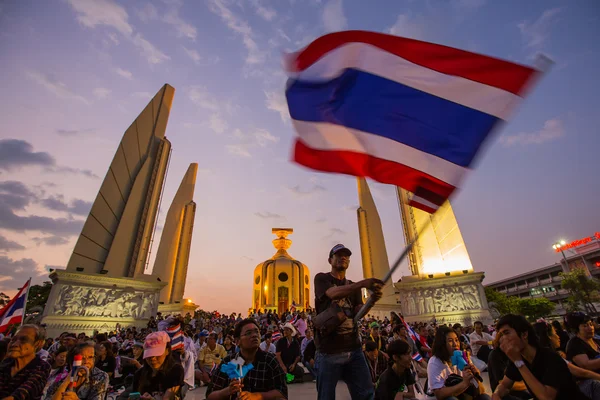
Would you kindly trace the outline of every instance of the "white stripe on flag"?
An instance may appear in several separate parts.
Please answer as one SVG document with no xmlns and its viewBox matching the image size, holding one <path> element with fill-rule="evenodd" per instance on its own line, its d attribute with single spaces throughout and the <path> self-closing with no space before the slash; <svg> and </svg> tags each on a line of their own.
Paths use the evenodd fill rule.
<svg viewBox="0 0 600 400">
<path fill-rule="evenodd" d="M 24 309 L 20 308 L 18 309 L 9 315 L 8 315 L 0 322 L 0 326 L 3 326 L 9 323 L 10 320 L 16 317 L 22 316 L 23 314 L 23 310 Z"/>
<path fill-rule="evenodd" d="M 440 207 L 439 206 L 435 204 L 430 202 L 427 200 L 413 194 L 412 199 L 411 197 L 410 202 L 418 203 L 423 205 L 429 208 L 436 210 Z"/>
<path fill-rule="evenodd" d="M 451 185 L 457 187 L 468 169 L 450 162 L 441 158 L 387 138 L 374 134 L 329 123 L 300 121 L 292 119 L 292 123 L 302 141 L 309 147 L 317 150 L 332 151 L 338 150 L 360 153 L 405 165 L 425 173 Z"/>
<path fill-rule="evenodd" d="M 509 117 L 514 107 L 521 98 L 513 93 L 491 86 L 460 77 L 446 74 L 413 63 L 405 59 L 366 43 L 350 43 L 334 49 L 303 71 L 294 73 L 288 71 L 288 76 L 305 81 L 327 81 L 339 76 L 345 69 L 352 68 L 364 71 L 465 106 L 505 120 Z"/>
</svg>

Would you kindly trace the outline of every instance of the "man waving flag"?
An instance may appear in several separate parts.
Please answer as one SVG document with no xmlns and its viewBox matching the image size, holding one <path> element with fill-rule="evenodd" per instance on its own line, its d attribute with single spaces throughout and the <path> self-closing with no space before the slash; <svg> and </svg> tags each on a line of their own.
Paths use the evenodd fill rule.
<svg viewBox="0 0 600 400">
<path fill-rule="evenodd" d="M 4 333 L 12 326 L 18 324 L 22 324 L 25 314 L 28 292 L 31 280 L 30 278 L 19 291 L 14 298 L 9 301 L 0 311 L 0 333 Z"/>
<path fill-rule="evenodd" d="M 433 214 L 459 185 L 486 137 L 499 122 L 507 119 L 538 71 L 532 68 L 486 56 L 444 46 L 380 33 L 361 31 L 347 31 L 329 34 L 317 39 L 302 50 L 285 57 L 285 68 L 289 78 L 286 94 L 290 114 L 297 134 L 293 158 L 297 163 L 316 170 L 368 177 L 380 182 L 396 185 L 414 193 L 410 204 Z"/>
</svg>

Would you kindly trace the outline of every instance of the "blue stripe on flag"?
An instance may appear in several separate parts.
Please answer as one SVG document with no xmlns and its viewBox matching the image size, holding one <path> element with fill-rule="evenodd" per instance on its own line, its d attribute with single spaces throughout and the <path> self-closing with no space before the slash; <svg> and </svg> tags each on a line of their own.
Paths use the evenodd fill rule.
<svg viewBox="0 0 600 400">
<path fill-rule="evenodd" d="M 327 122 L 379 135 L 396 141 L 447 160 L 463 167 L 469 166 L 481 144 L 493 126 L 500 119 L 484 113 L 369 73 L 349 68 L 338 78 L 322 83 L 290 80 L 286 94 L 291 117 L 297 120 L 315 122 Z"/>
</svg>

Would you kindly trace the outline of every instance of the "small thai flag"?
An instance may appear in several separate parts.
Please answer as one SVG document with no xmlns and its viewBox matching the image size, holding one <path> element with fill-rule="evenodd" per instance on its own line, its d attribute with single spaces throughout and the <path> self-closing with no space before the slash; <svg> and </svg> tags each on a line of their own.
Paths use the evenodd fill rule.
<svg viewBox="0 0 600 400">
<path fill-rule="evenodd" d="M 174 350 L 183 349 L 184 347 L 184 338 L 183 333 L 182 333 L 180 324 L 178 324 L 173 326 L 166 329 L 166 330 L 168 334 L 171 339 L 171 349 Z"/>
<path fill-rule="evenodd" d="M 285 70 L 289 77 L 286 94 L 289 111 L 297 135 L 293 158 L 295 162 L 315 170 L 371 178 L 380 182 L 395 185 L 414 194 L 409 204 L 433 214 L 460 185 L 463 177 L 469 170 L 481 146 L 494 127 L 508 118 L 534 78 L 539 75 L 537 70 L 510 62 L 441 45 L 374 32 L 360 31 L 343 31 L 319 37 L 299 52 L 287 55 L 284 60 Z"/>
<path fill-rule="evenodd" d="M 297 314 L 295 315 L 294 315 L 292 319 L 290 321 L 291 324 L 295 324 L 297 321 L 299 317 Z"/>
<path fill-rule="evenodd" d="M 212 376 L 218 368 L 218 364 L 213 362 L 213 364 L 209 372 L 209 375 Z"/>
<path fill-rule="evenodd" d="M 422 360 L 423 359 L 419 352 L 415 352 L 412 356 L 412 358 L 413 360 L 418 362 Z"/>
<path fill-rule="evenodd" d="M 274 331 L 272 335 L 272 342 L 275 342 L 282 338 L 282 336 L 280 332 L 278 331 Z"/>
</svg>

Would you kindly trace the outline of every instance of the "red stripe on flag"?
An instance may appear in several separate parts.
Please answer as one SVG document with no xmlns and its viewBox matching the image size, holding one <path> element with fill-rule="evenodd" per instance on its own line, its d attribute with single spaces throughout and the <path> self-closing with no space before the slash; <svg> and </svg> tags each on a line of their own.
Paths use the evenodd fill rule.
<svg viewBox="0 0 600 400">
<path fill-rule="evenodd" d="M 321 171 L 339 173 L 362 177 L 369 177 L 379 182 L 399 186 L 413 193 L 421 187 L 436 195 L 435 199 L 423 197 L 428 201 L 435 203 L 439 202 L 440 198 L 447 199 L 456 188 L 436 178 L 405 165 L 360 153 L 336 150 L 320 150 L 311 148 L 305 145 L 300 139 L 296 139 L 293 160 L 306 167 Z"/>
<path fill-rule="evenodd" d="M 538 71 L 532 68 L 491 57 L 432 43 L 374 32 L 362 31 L 343 31 L 329 34 L 316 39 L 304 49 L 288 56 L 286 68 L 293 72 L 303 71 L 327 53 L 340 46 L 351 42 L 366 43 L 403 58 L 413 63 L 445 74 L 458 76 L 505 90 L 518 95 L 523 91 L 528 82 Z"/>
</svg>

